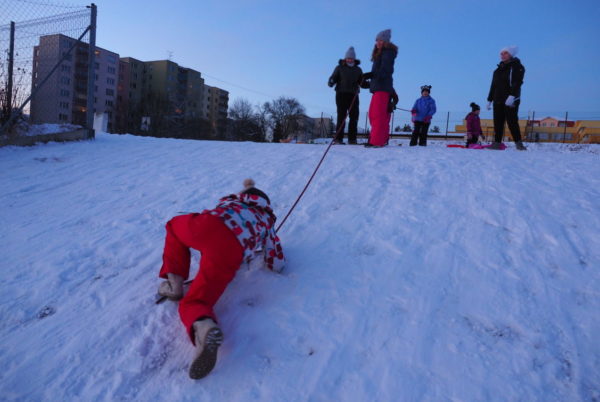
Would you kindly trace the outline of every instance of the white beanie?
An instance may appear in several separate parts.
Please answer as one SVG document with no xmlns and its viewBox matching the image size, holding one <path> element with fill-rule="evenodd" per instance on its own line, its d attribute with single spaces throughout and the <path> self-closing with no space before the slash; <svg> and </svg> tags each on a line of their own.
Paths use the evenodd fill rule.
<svg viewBox="0 0 600 402">
<path fill-rule="evenodd" d="M 505 51 L 509 53 L 512 57 L 515 57 L 517 54 L 519 49 L 518 46 L 514 45 L 510 45 L 512 46 L 507 46 L 501 49 L 501 53 Z"/>
<path fill-rule="evenodd" d="M 346 51 L 345 56 L 346 59 L 350 58 L 352 59 L 356 59 L 356 54 L 354 48 L 355 47 L 351 47 Z"/>
</svg>

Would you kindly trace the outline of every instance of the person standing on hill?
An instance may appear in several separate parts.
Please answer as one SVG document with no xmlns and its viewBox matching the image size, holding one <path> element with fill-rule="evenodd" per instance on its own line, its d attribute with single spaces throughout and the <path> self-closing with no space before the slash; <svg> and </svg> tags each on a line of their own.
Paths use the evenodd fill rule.
<svg viewBox="0 0 600 402">
<path fill-rule="evenodd" d="M 336 132 L 338 133 L 333 144 L 343 144 L 345 122 L 348 115 L 350 120 L 348 130 L 348 144 L 357 144 L 357 132 L 359 113 L 359 99 L 357 95 L 359 91 L 359 87 L 362 81 L 363 72 L 359 66 L 361 61 L 356 58 L 354 47 L 350 47 L 347 51 L 344 59 L 340 59 L 328 82 L 329 87 L 335 87 L 336 94 L 337 116 L 337 125 Z"/>
<path fill-rule="evenodd" d="M 391 30 L 387 29 L 376 35 L 376 42 L 372 54 L 372 61 L 373 63 L 371 72 L 364 75 L 364 78 L 370 80 L 370 91 L 373 95 L 371 101 L 369 111 L 369 117 L 371 124 L 371 133 L 369 141 L 365 146 L 370 147 L 382 147 L 386 145 L 389 139 L 390 130 L 389 126 L 391 114 L 389 110 L 390 98 L 394 90 L 393 83 L 394 62 L 398 52 L 398 47 L 391 42 Z"/>
<path fill-rule="evenodd" d="M 501 61 L 494 72 L 488 98 L 487 110 L 493 109 L 495 137 L 494 143 L 488 148 L 498 150 L 502 149 L 502 141 L 504 134 L 504 125 L 507 123 L 512 136 L 515 142 L 517 150 L 527 150 L 522 142 L 518 118 L 518 112 L 521 99 L 521 87 L 523 83 L 525 73 L 525 69 L 520 60 L 516 56 L 518 50 L 518 46 L 508 46 L 500 50 L 500 55 Z"/>
<path fill-rule="evenodd" d="M 411 111 L 414 125 L 414 130 L 411 137 L 410 146 L 416 146 L 418 141 L 419 146 L 427 146 L 427 136 L 432 117 L 436 112 L 436 104 L 434 99 L 430 95 L 431 85 L 423 85 L 421 88 L 421 97 L 417 99 Z"/>
<path fill-rule="evenodd" d="M 477 144 L 479 140 L 479 137 L 483 135 L 479 116 L 480 112 L 480 106 L 473 102 L 469 105 L 473 110 L 465 117 L 467 129 L 467 138 L 466 145 L 467 149 L 471 144 Z"/>
</svg>

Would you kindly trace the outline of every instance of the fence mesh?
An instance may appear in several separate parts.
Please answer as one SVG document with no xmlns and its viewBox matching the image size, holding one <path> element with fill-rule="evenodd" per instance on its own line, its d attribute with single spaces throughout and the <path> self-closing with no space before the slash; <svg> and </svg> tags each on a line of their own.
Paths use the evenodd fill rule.
<svg viewBox="0 0 600 402">
<path fill-rule="evenodd" d="M 89 32 L 91 9 L 84 5 L 23 0 L 0 0 L 0 7 L 3 11 L 0 20 L 0 101 L 1 105 L 0 128 L 8 133 L 15 135 L 47 133 L 49 131 L 65 131 L 75 125 L 86 127 L 86 108 L 88 73 L 90 67 L 88 61 L 90 32 Z"/>
</svg>

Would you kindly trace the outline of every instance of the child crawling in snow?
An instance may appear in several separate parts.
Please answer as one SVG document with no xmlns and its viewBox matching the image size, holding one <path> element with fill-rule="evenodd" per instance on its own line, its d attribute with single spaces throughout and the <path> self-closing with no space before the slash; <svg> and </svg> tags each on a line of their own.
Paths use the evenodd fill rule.
<svg viewBox="0 0 600 402">
<path fill-rule="evenodd" d="M 159 294 L 173 300 L 181 300 L 179 304 L 179 314 L 191 340 L 196 346 L 195 354 L 189 369 L 189 374 L 192 379 L 204 378 L 215 367 L 218 349 L 223 340 L 223 334 L 217 323 L 213 308 L 216 303 L 234 277 L 243 262 L 249 262 L 259 250 L 263 249 L 266 268 L 281 273 L 285 262 L 282 248 L 274 230 L 276 218 L 270 206 L 270 200 L 264 192 L 256 188 L 253 179 L 245 179 L 243 192 L 223 197 L 215 208 L 198 213 L 176 216 L 167 223 L 162 267 L 158 276 L 167 280 L 159 286 Z M 201 252 L 200 270 L 184 297 L 183 282 L 188 278 L 190 267 L 190 247 Z"/>
</svg>

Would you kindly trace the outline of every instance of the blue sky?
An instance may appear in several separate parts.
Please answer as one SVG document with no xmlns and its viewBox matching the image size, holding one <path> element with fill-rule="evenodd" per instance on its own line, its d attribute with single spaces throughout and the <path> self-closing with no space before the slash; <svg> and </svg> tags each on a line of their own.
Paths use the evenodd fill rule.
<svg viewBox="0 0 600 402">
<path fill-rule="evenodd" d="M 147 60 L 166 59 L 170 51 L 175 62 L 202 71 L 207 84 L 219 86 L 230 91 L 230 98 L 244 97 L 255 103 L 269 100 L 279 95 L 296 96 L 312 115 L 335 114 L 334 93 L 325 83 L 339 59 L 350 45 L 354 46 L 365 70 L 370 70 L 369 57 L 376 33 L 385 28 L 392 28 L 392 41 L 400 47 L 394 76 L 401 107 L 411 108 L 422 84 L 430 84 L 439 110 L 465 115 L 471 101 L 484 105 L 492 73 L 498 61 L 499 50 L 505 45 L 516 44 L 520 47 L 520 57 L 527 70 L 523 92 L 522 116 L 532 109 L 549 114 L 584 112 L 600 118 L 600 0 L 489 1 L 459 0 L 298 1 L 268 0 L 238 1 L 142 1 L 98 0 L 98 45 L 126 56 Z M 364 90 L 360 97 L 362 113 L 367 110 L 370 95 Z"/>
</svg>

